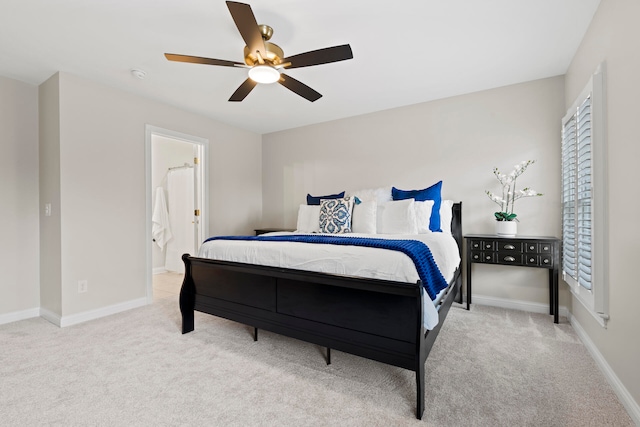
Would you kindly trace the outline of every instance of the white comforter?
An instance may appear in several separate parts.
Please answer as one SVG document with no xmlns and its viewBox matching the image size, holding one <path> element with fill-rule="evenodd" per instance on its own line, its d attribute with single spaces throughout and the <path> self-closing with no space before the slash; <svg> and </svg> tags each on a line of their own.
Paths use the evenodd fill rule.
<svg viewBox="0 0 640 427">
<path fill-rule="evenodd" d="M 278 242 L 235 240 L 214 240 L 202 244 L 198 257 L 261 265 L 355 276 L 412 283 L 418 282 L 419 277 L 412 260 L 402 252 L 368 247 L 301 243 L 297 242 Z M 345 237 L 367 237 L 391 239 L 406 239 L 422 241 L 429 247 L 444 278 L 449 282 L 460 262 L 457 243 L 449 233 L 432 233 L 413 235 L 374 235 L 351 233 Z M 438 324 L 438 314 L 434 304 L 426 297 L 424 303 L 424 324 L 427 329 L 432 329 Z M 295 233 L 270 233 L 265 235 L 283 235 Z"/>
</svg>

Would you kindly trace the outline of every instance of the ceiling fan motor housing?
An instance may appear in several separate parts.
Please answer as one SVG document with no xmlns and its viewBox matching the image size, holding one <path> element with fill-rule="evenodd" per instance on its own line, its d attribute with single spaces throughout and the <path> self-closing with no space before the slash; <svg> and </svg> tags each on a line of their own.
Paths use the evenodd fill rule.
<svg viewBox="0 0 640 427">
<path fill-rule="evenodd" d="M 281 64 L 284 57 L 284 52 L 280 47 L 273 43 L 265 42 L 266 56 L 267 57 L 263 57 L 264 62 L 271 66 L 275 66 Z M 255 52 L 250 52 L 246 45 L 244 49 L 245 63 L 249 66 L 260 65 L 259 59 Z"/>
<path fill-rule="evenodd" d="M 273 28 L 263 24 L 258 26 L 261 35 L 264 41 L 264 45 L 266 50 L 266 56 L 261 57 L 267 65 L 275 66 L 281 64 L 284 57 L 284 51 L 277 45 L 267 41 L 273 36 Z M 256 53 L 257 52 L 251 52 L 247 46 L 245 46 L 244 51 L 245 62 L 248 66 L 252 66 L 261 64 L 260 59 Z"/>
</svg>

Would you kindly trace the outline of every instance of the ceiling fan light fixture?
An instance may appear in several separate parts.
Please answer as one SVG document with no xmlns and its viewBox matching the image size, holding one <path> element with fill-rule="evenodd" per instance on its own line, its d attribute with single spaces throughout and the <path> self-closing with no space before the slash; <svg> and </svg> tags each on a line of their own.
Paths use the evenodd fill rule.
<svg viewBox="0 0 640 427">
<path fill-rule="evenodd" d="M 277 82 L 280 78 L 280 74 L 278 70 L 271 66 L 267 65 L 257 65 L 248 70 L 248 74 L 249 78 L 258 83 L 269 84 Z"/>
</svg>

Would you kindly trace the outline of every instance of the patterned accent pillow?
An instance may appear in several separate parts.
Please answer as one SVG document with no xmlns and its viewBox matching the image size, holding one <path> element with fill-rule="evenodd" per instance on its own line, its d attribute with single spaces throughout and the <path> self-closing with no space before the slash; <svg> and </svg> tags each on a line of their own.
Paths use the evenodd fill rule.
<svg viewBox="0 0 640 427">
<path fill-rule="evenodd" d="M 320 203 L 319 228 L 321 233 L 339 234 L 351 232 L 352 215 L 354 203 L 354 197 L 344 197 L 346 198 L 334 199 L 323 199 Z"/>
</svg>

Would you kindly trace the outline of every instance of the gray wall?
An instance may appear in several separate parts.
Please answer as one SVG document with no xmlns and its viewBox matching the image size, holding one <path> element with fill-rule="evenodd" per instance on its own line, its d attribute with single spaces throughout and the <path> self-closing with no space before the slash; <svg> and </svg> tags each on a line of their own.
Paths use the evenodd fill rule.
<svg viewBox="0 0 640 427">
<path fill-rule="evenodd" d="M 40 235 L 40 304 L 42 312 L 48 315 L 60 316 L 62 308 L 61 261 L 61 212 L 60 171 L 60 109 L 59 76 L 56 74 L 40 85 L 38 98 L 40 131 L 39 138 L 39 175 Z M 51 215 L 46 217 L 44 211 L 45 204 L 51 204 Z"/>
<path fill-rule="evenodd" d="M 519 235 L 560 235 L 560 195 L 559 191 L 560 157 L 560 137 L 559 124 L 564 112 L 564 95 L 563 76 L 551 78 L 330 122 L 270 134 L 263 136 L 263 226 L 280 226 L 295 227 L 298 204 L 305 203 L 305 194 L 320 195 L 342 191 L 390 185 L 405 189 L 423 188 L 443 179 L 443 197 L 463 202 L 463 233 L 493 233 L 495 224 L 493 213 L 499 208 L 483 193 L 486 189 L 498 191 L 500 186 L 491 172 L 495 166 L 508 173 L 521 160 L 534 159 L 538 161 L 519 179 L 522 186 L 530 186 L 543 193 L 544 197 L 522 199 L 516 202 L 516 212 L 520 218 Z M 547 271 L 542 269 L 518 269 L 507 267 L 476 265 L 474 269 L 474 294 L 488 303 L 515 301 L 541 311 L 548 311 Z M 566 303 L 568 296 L 564 287 L 560 304 Z"/>
<path fill-rule="evenodd" d="M 38 197 L 38 93 L 37 87 L 0 76 L 0 323 L 6 322 L 36 315 L 39 305 L 39 242 Z M 9 313 L 13 315 L 2 317 Z"/>
<path fill-rule="evenodd" d="M 58 73 L 59 90 L 57 104 L 53 89 L 40 103 L 46 109 L 40 112 L 42 117 L 55 116 L 56 104 L 59 109 L 59 140 L 48 134 L 41 136 L 41 149 L 59 144 L 59 171 L 54 167 L 41 176 L 43 181 L 54 179 L 59 172 L 60 204 L 60 245 L 51 249 L 50 254 L 60 253 L 60 285 L 61 305 L 58 312 L 54 303 L 43 298 L 42 307 L 50 307 L 55 315 L 63 317 L 140 299 L 146 296 L 146 264 L 144 255 L 151 244 L 146 241 L 145 124 L 209 139 L 209 146 L 210 234 L 230 234 L 249 233 L 261 219 L 261 136 L 236 129 L 203 117 L 88 81 L 66 73 Z M 89 291 L 80 295 L 77 291 L 77 280 L 88 280 Z M 47 194 L 42 194 L 41 202 L 46 202 Z M 236 167 L 241 161 L 244 167 Z M 51 125 L 47 130 L 55 131 Z"/>
<path fill-rule="evenodd" d="M 637 19 L 640 15 L 640 1 L 603 0 L 566 74 L 566 87 L 565 108 L 569 107 L 586 84 L 600 62 L 606 61 L 607 72 L 606 77 L 607 99 L 606 103 L 608 158 L 607 193 L 609 198 L 608 221 L 610 319 L 605 330 L 598 324 L 577 300 L 572 303 L 575 320 L 584 329 L 599 351 L 629 392 L 637 405 L 640 400 L 640 370 L 637 365 L 640 358 L 640 342 L 638 338 L 640 289 L 635 268 L 639 256 L 640 229 L 634 216 L 640 209 L 640 200 L 637 195 L 637 164 L 640 157 L 640 139 L 638 135 L 638 103 L 640 99 L 640 89 L 638 82 L 640 75 L 640 28 L 637 24 Z M 640 420 L 639 411 L 635 419 Z"/>
</svg>

